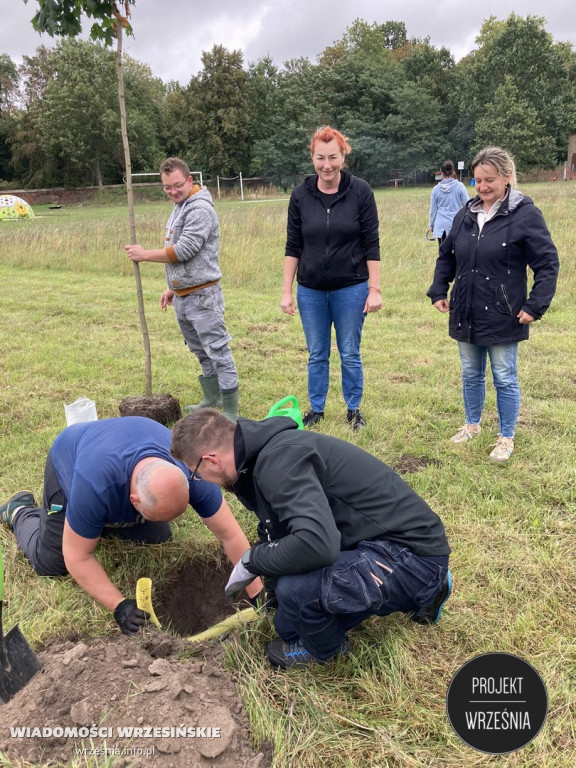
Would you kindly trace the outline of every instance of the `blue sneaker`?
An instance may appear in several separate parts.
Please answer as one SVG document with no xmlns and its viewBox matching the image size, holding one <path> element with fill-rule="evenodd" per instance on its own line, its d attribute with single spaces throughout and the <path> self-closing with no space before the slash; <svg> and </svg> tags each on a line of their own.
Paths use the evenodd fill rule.
<svg viewBox="0 0 576 768">
<path fill-rule="evenodd" d="M 36 502 L 32 493 L 28 491 L 21 491 L 9 498 L 4 504 L 0 505 L 0 522 L 5 523 L 12 526 L 15 515 L 20 508 L 36 508 L 37 506 Z"/>
<path fill-rule="evenodd" d="M 322 664 L 330 659 L 319 659 L 313 656 L 305 649 L 300 640 L 287 643 L 279 638 L 268 643 L 265 649 L 268 660 L 272 666 L 283 669 L 290 668 L 300 668 L 309 666 L 313 664 Z M 348 649 L 346 642 L 338 653 L 346 653 Z"/>
<path fill-rule="evenodd" d="M 444 605 L 450 596 L 452 591 L 452 578 L 451 571 L 448 570 L 442 589 L 437 594 L 433 602 L 428 605 L 423 607 L 418 611 L 410 616 L 411 620 L 417 623 L 425 625 L 435 624 L 439 621 L 442 611 Z"/>
</svg>

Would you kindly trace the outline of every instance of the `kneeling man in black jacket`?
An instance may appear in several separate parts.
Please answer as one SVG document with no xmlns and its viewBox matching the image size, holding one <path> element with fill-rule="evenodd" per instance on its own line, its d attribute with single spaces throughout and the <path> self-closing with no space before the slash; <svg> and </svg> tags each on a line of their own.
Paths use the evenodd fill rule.
<svg viewBox="0 0 576 768">
<path fill-rule="evenodd" d="M 383 616 L 400 610 L 420 624 L 435 624 L 451 591 L 451 576 L 448 566 L 449 546 L 441 519 L 390 467 L 357 446 L 324 434 L 298 429 L 296 423 L 288 417 L 274 417 L 258 421 L 241 418 L 235 424 L 216 410 L 207 408 L 193 412 L 174 425 L 171 451 L 174 457 L 184 461 L 196 475 L 232 491 L 259 519 L 259 542 L 247 550 L 234 568 L 225 591 L 230 601 L 259 575 L 265 578 L 267 599 L 276 609 L 274 622 L 280 638 L 267 644 L 266 652 L 271 665 L 283 668 L 322 662 L 347 650 L 347 632 L 371 615 Z"/>
</svg>

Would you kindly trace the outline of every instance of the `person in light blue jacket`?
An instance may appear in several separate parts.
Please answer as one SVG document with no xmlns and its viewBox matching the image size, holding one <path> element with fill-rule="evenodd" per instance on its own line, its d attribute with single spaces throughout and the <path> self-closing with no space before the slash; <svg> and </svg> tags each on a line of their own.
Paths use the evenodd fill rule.
<svg viewBox="0 0 576 768">
<path fill-rule="evenodd" d="M 441 167 L 441 180 L 432 191 L 429 215 L 429 229 L 440 245 L 449 232 L 455 215 L 469 200 L 469 196 L 464 184 L 457 179 L 453 162 L 447 159 Z"/>
</svg>

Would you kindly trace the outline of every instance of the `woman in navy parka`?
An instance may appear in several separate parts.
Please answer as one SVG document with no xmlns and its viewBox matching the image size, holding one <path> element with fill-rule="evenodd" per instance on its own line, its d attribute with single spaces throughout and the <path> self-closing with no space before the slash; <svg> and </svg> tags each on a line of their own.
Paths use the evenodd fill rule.
<svg viewBox="0 0 576 768">
<path fill-rule="evenodd" d="M 515 430 L 520 406 L 520 393 L 516 363 L 518 342 L 528 338 L 530 323 L 541 318 L 549 306 L 555 292 L 559 265 L 557 252 L 542 215 L 531 199 L 515 188 L 515 165 L 509 154 L 498 147 L 488 147 L 478 153 L 471 165 L 477 194 L 455 217 L 451 231 L 441 246 L 432 284 L 427 294 L 439 312 L 450 312 L 449 333 L 458 343 L 462 366 L 463 397 L 466 422 L 451 439 L 453 443 L 464 443 L 478 435 L 485 396 L 485 366 L 489 356 L 496 391 L 499 422 L 498 440 L 489 457 L 495 461 L 506 461 L 513 451 Z M 533 272 L 533 284 L 528 292 L 527 267 Z M 447 298 L 450 282 L 452 286 L 449 302 Z"/>
</svg>

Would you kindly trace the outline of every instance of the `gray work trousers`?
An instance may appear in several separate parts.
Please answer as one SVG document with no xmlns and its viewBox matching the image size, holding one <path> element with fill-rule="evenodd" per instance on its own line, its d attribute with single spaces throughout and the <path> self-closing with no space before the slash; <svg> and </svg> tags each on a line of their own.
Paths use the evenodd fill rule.
<svg viewBox="0 0 576 768">
<path fill-rule="evenodd" d="M 226 329 L 224 317 L 225 309 L 221 284 L 217 283 L 182 297 L 175 295 L 173 303 L 177 320 L 188 349 L 199 359 L 203 376 L 208 377 L 217 376 L 220 391 L 232 391 L 238 389 L 238 374 L 229 344 L 231 337 Z"/>
</svg>

